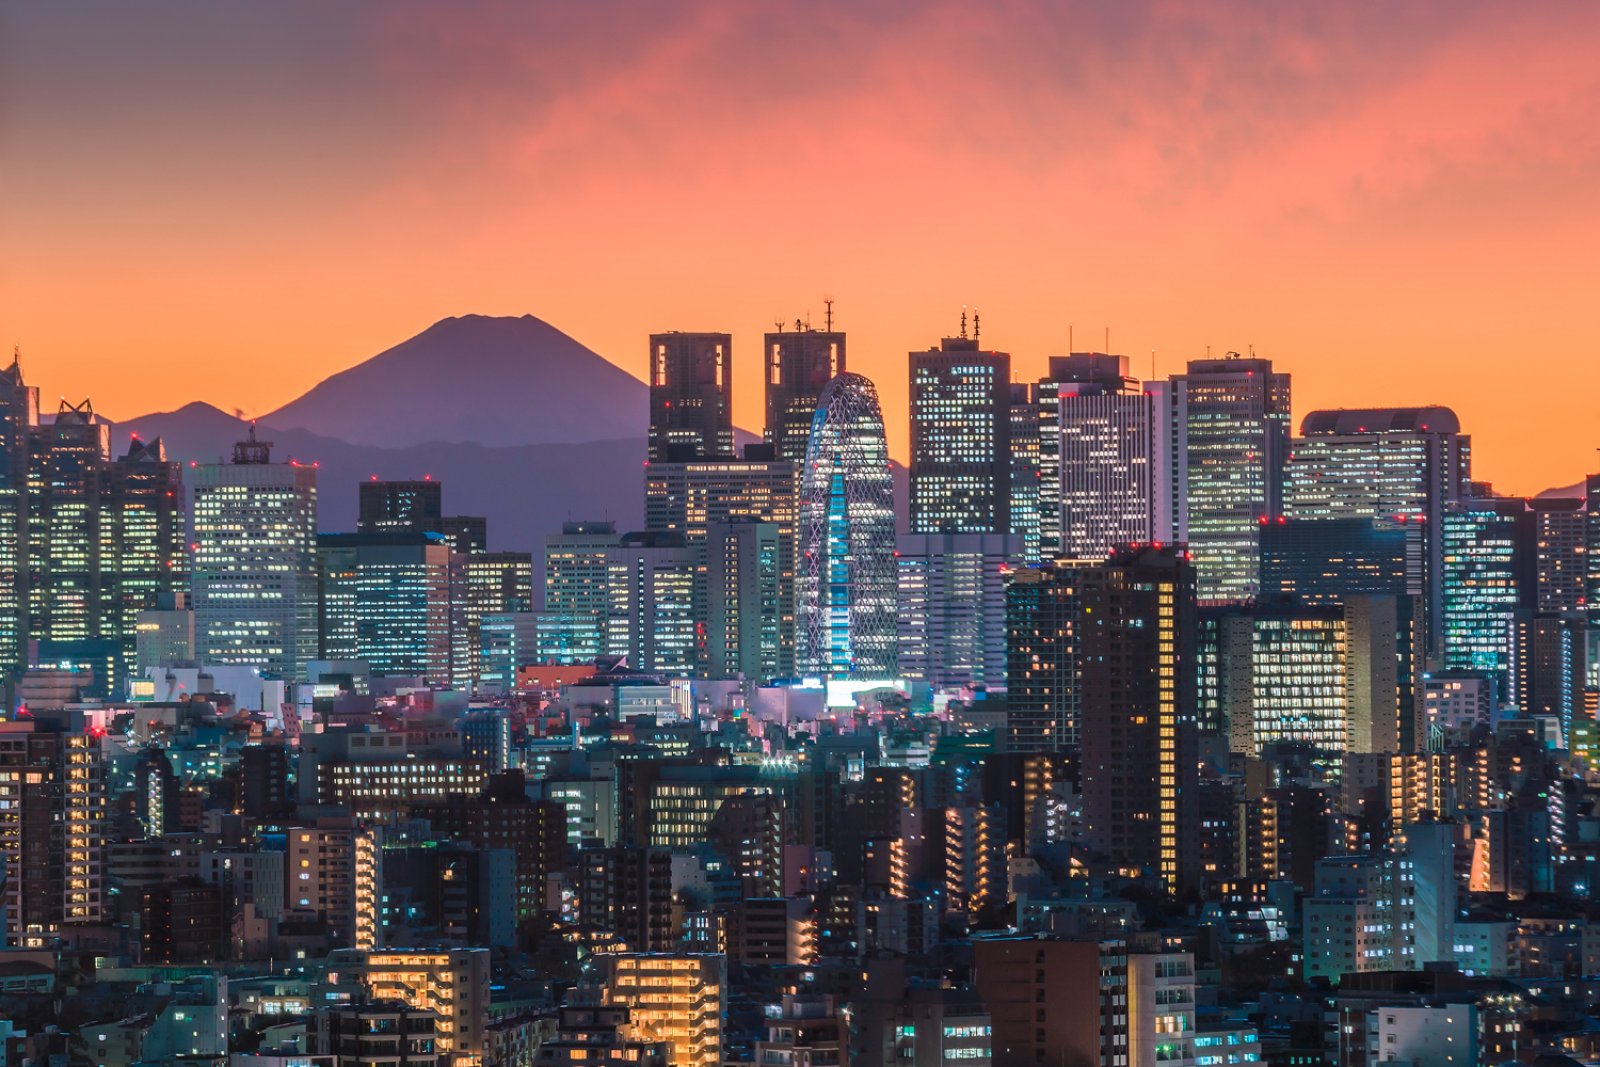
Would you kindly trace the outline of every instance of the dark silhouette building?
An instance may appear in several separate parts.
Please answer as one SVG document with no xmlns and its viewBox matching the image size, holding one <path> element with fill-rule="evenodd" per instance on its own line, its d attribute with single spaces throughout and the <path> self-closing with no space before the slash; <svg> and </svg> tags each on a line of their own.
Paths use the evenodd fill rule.
<svg viewBox="0 0 1600 1067">
<path fill-rule="evenodd" d="M 675 332 L 650 335 L 650 413 L 648 459 L 653 462 L 734 455 L 732 416 L 732 354 L 731 335 L 723 333 L 687 333 Z"/>
</svg>

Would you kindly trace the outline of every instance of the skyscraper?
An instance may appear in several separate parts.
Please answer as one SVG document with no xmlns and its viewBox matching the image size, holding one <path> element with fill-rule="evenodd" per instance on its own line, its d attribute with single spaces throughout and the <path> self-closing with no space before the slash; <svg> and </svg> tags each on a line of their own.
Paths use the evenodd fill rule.
<svg viewBox="0 0 1600 1067">
<path fill-rule="evenodd" d="M 806 328 L 766 333 L 764 340 L 766 416 L 765 441 L 773 447 L 775 459 L 797 463 L 804 460 L 813 418 L 824 386 L 847 369 L 845 333 L 831 331 L 831 315 L 828 330 L 816 331 Z"/>
<path fill-rule="evenodd" d="M 38 419 L 38 389 L 25 384 L 20 366 L 20 357 L 15 355 L 12 363 L 0 373 L 0 676 L 8 677 L 26 666 L 28 545 L 28 474 L 30 441 Z"/>
<path fill-rule="evenodd" d="M 373 479 L 359 484 L 359 509 L 356 530 L 363 533 L 406 532 L 441 532 L 440 523 L 442 516 L 442 483 L 430 479 L 394 481 Z"/>
<path fill-rule="evenodd" d="M 270 462 L 271 443 L 257 440 L 253 425 L 246 440 L 236 444 L 231 463 L 199 465 L 191 472 L 194 557 L 192 584 L 197 650 L 205 662 L 259 666 L 264 672 L 286 678 L 297 678 L 305 662 L 315 657 L 317 641 L 316 469 L 312 464 Z"/>
<path fill-rule="evenodd" d="M 1176 892 L 1191 882 L 1197 871 L 1197 764 L 1195 748 L 1195 571 L 1179 548 L 1145 546 L 1120 551 L 1105 562 L 1085 569 L 1082 582 L 1081 723 L 1083 810 L 1089 844 L 1121 865 L 1141 867 L 1157 874 L 1168 891 Z"/>
<path fill-rule="evenodd" d="M 1041 428 L 1037 396 L 1039 387 L 1028 383 L 1012 383 L 1009 415 L 1010 433 L 1011 479 L 1010 486 L 1011 508 L 1010 532 L 1023 538 L 1023 562 L 1027 564 L 1037 563 L 1041 558 Z"/>
<path fill-rule="evenodd" d="M 1023 540 L 1020 536 L 1003 534 L 911 534 L 897 540 L 898 630 L 899 674 L 909 680 L 926 683 L 934 692 L 968 686 L 985 686 L 998 691 L 1006 686 L 1006 576 L 1021 565 Z"/>
<path fill-rule="evenodd" d="M 1470 480 L 1470 438 L 1460 432 L 1459 418 L 1447 407 L 1428 407 L 1313 411 L 1302 420 L 1301 436 L 1293 440 L 1285 470 L 1283 515 L 1294 521 L 1358 518 L 1386 522 L 1420 523 L 1424 553 L 1414 561 L 1413 586 L 1427 589 L 1430 617 L 1437 618 L 1442 607 L 1440 582 L 1443 514 L 1465 497 Z"/>
<path fill-rule="evenodd" d="M 102 561 L 102 603 L 107 631 L 120 645 L 121 660 L 112 690 L 121 691 L 123 682 L 136 668 L 140 615 L 187 593 L 189 587 L 183 488 L 180 464 L 168 459 L 160 437 L 148 442 L 133 438 L 126 453 L 107 466 L 103 524 L 109 521 L 111 552 Z"/>
<path fill-rule="evenodd" d="M 800 485 L 796 571 L 796 666 L 802 672 L 833 676 L 886 677 L 894 672 L 896 579 L 894 565 L 895 518 L 892 483 L 880 406 L 874 385 L 863 376 L 846 372 L 825 386 L 814 419 Z"/>
<path fill-rule="evenodd" d="M 1091 353 L 1051 359 L 1057 401 L 1054 498 L 1058 509 L 1051 520 L 1058 526 L 1055 543 L 1059 555 L 1079 559 L 1104 559 L 1119 545 L 1171 540 L 1170 531 L 1157 527 L 1158 486 L 1156 478 L 1164 445 L 1153 399 L 1129 374 L 1127 357 Z"/>
<path fill-rule="evenodd" d="M 36 427 L 31 447 L 29 477 L 29 607 L 31 636 L 41 643 L 40 655 L 94 668 L 98 686 L 105 686 L 117 657 L 115 643 L 101 630 L 106 608 L 101 602 L 103 557 L 115 550 L 102 526 L 104 473 L 110 450 L 110 425 L 96 416 L 88 399 L 76 405 L 63 400 L 55 418 Z"/>
<path fill-rule="evenodd" d="M 1259 590 L 1259 532 L 1262 519 L 1275 520 L 1281 510 L 1284 465 L 1287 457 L 1290 408 L 1290 375 L 1273 371 L 1273 361 L 1230 353 L 1223 359 L 1190 360 L 1186 374 L 1172 376 L 1171 413 L 1175 452 L 1183 466 L 1172 474 L 1181 487 L 1179 527 L 1193 554 L 1201 601 L 1241 600 L 1253 596 Z"/>
<path fill-rule="evenodd" d="M 1522 499 L 1474 499 L 1447 510 L 1442 520 L 1441 613 L 1439 627 L 1445 668 L 1488 671 L 1495 679 L 1498 696 L 1504 699 L 1510 682 L 1512 622 L 1517 609 L 1533 598 L 1527 560 L 1518 547 L 1532 541 L 1532 514 Z"/>
<path fill-rule="evenodd" d="M 793 579 L 785 581 L 786 539 L 792 543 L 792 535 L 770 522 L 738 522 L 710 524 L 704 540 L 705 561 L 704 600 L 705 654 L 703 669 L 709 676 L 763 681 L 792 674 L 792 609 L 786 610 Z"/>
<path fill-rule="evenodd" d="M 977 338 L 966 338 L 964 321 L 962 337 L 942 339 L 940 349 L 910 353 L 910 528 L 913 533 L 1005 533 L 1011 530 L 1010 497 L 1010 354 L 979 350 Z"/>
<path fill-rule="evenodd" d="M 1006 628 L 1007 750 L 1025 753 L 1056 752 L 1078 743 L 1081 694 L 1080 669 L 1082 628 L 1080 595 L 1083 565 L 1061 560 L 1013 573 L 1007 585 Z"/>
<path fill-rule="evenodd" d="M 366 660 L 375 676 L 414 676 L 440 688 L 466 682 L 467 664 L 456 662 L 456 635 L 464 624 L 465 605 L 455 593 L 453 551 L 441 535 L 399 531 L 380 533 L 336 533 L 317 536 L 319 567 L 319 659 Z"/>
<path fill-rule="evenodd" d="M 771 446 L 747 446 L 745 457 L 650 463 L 645 471 L 645 504 L 647 529 L 680 534 L 687 545 L 697 548 L 708 545 L 708 530 L 717 524 L 770 523 L 777 528 L 779 640 L 775 672 L 766 677 L 790 676 L 794 670 L 794 570 L 797 461 L 770 459 Z M 711 605 L 702 603 L 696 617 L 706 618 Z M 712 659 L 723 659 L 727 651 L 712 655 Z M 745 660 L 742 652 L 733 658 Z"/>
<path fill-rule="evenodd" d="M 652 461 L 733 456 L 732 399 L 732 356 L 731 335 L 723 333 L 682 333 L 677 331 L 650 335 L 650 420 L 647 457 Z"/>
</svg>

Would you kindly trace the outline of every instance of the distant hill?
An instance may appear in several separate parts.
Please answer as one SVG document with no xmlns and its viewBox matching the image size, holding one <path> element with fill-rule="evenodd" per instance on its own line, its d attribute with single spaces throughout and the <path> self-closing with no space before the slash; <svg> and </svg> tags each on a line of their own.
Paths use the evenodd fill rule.
<svg viewBox="0 0 1600 1067">
<path fill-rule="evenodd" d="M 490 549 L 539 552 L 543 538 L 569 519 L 612 519 L 620 530 L 639 529 L 643 521 L 642 474 L 645 446 L 643 435 L 618 440 L 500 447 L 435 441 L 396 449 L 354 444 L 304 430 L 270 425 L 264 421 L 258 426 L 258 437 L 274 442 L 273 458 L 318 464 L 319 526 L 326 531 L 354 530 L 359 483 L 375 475 L 387 479 L 433 478 L 442 481 L 445 513 L 488 516 Z M 115 447 L 121 451 L 132 433 L 145 440 L 161 436 L 170 458 L 186 462 L 212 462 L 227 458 L 249 424 L 204 403 L 191 403 L 176 411 L 145 416 L 115 425 Z"/>
<path fill-rule="evenodd" d="M 468 315 L 443 319 L 412 338 L 328 378 L 297 399 L 260 419 L 263 424 L 286 429 L 302 429 L 354 444 L 403 449 L 429 442 L 470 443 L 495 447 L 541 444 L 571 444 L 642 437 L 648 416 L 648 386 L 551 325 L 531 315 L 508 317 Z"/>
</svg>

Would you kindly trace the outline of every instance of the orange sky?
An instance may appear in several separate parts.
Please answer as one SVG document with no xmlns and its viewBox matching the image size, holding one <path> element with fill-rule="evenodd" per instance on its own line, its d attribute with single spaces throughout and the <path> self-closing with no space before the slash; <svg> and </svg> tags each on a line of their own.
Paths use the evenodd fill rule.
<svg viewBox="0 0 1600 1067">
<path fill-rule="evenodd" d="M 904 454 L 905 353 L 953 330 L 962 303 L 982 309 L 985 338 L 1034 377 L 1075 329 L 1079 347 L 1110 345 L 1165 374 L 1207 351 L 1253 348 L 1293 372 L 1296 418 L 1314 407 L 1448 403 L 1475 439 L 1476 474 L 1517 493 L 1573 482 L 1598 464 L 1596 260 L 1600 239 L 1600 7 L 1592 4 L 758 4 L 171 4 L 162 18 L 119 4 L 7 5 L 0 17 L 0 340 L 22 344 L 25 369 L 46 396 L 91 394 L 101 411 L 123 417 L 199 399 L 259 414 L 448 314 L 533 312 L 638 374 L 651 330 L 726 329 L 736 336 L 739 423 L 759 426 L 758 336 L 777 317 L 820 316 L 828 292 L 851 339 L 851 366 L 879 381 L 896 455 Z"/>
</svg>

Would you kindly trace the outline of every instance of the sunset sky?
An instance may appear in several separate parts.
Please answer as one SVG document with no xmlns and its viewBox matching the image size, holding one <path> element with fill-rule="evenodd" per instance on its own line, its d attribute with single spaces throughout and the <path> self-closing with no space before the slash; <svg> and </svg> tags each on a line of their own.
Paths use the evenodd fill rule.
<svg viewBox="0 0 1600 1067">
<path fill-rule="evenodd" d="M 21 344 L 25 370 L 51 406 L 62 392 L 121 418 L 201 399 L 258 414 L 449 314 L 536 314 L 638 374 L 651 330 L 731 330 L 735 339 L 738 423 L 760 427 L 759 335 L 777 318 L 820 317 L 828 293 L 850 338 L 852 368 L 877 379 L 886 401 L 893 452 L 905 454 L 906 353 L 954 330 L 963 303 L 982 311 L 983 338 L 1036 378 L 1049 354 L 1104 345 L 1166 375 L 1190 358 L 1251 346 L 1293 373 L 1295 418 L 1316 407 L 1441 403 L 1455 407 L 1473 438 L 1477 475 L 1515 493 L 1572 483 L 1600 461 L 1600 5 L 1449 2 L 1407 4 L 841 3 L 57 3 L 0 7 L 0 341 Z"/>
</svg>

